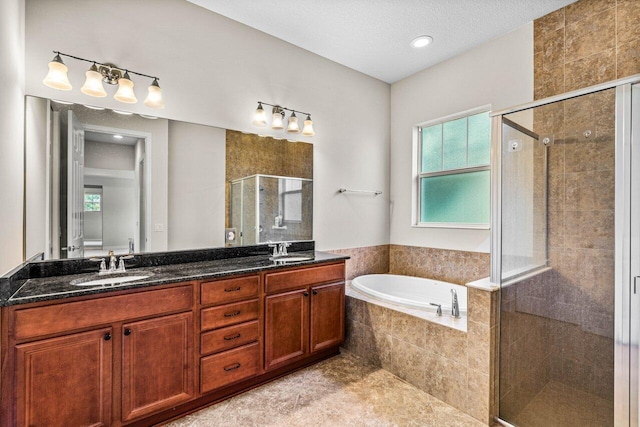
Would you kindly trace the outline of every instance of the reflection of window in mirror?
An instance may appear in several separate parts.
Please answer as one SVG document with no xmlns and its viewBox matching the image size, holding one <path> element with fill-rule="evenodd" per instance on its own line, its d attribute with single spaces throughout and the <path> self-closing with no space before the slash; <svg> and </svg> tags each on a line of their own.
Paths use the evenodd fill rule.
<svg viewBox="0 0 640 427">
<path fill-rule="evenodd" d="M 279 184 L 280 204 L 279 209 L 282 214 L 283 220 L 289 222 L 302 222 L 302 181 L 295 179 L 280 179 Z"/>
<path fill-rule="evenodd" d="M 85 208 L 84 207 L 85 212 L 97 212 L 101 211 L 101 194 L 90 192 L 85 192 L 84 202 Z"/>
</svg>

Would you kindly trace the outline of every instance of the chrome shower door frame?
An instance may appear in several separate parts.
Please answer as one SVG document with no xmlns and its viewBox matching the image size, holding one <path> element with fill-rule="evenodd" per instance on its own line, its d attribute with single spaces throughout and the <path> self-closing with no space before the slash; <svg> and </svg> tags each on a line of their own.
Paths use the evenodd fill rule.
<svg viewBox="0 0 640 427">
<path fill-rule="evenodd" d="M 513 113 L 559 102 L 612 88 L 616 88 L 615 114 L 615 261 L 614 380 L 614 426 L 619 427 L 638 427 L 640 415 L 640 354 L 638 345 L 640 340 L 640 74 L 629 77 L 558 95 L 523 105 L 491 113 L 492 118 L 491 191 L 491 283 L 502 287 L 502 148 L 502 134 L 503 116 Z M 503 425 L 511 424 L 496 418 Z"/>
</svg>

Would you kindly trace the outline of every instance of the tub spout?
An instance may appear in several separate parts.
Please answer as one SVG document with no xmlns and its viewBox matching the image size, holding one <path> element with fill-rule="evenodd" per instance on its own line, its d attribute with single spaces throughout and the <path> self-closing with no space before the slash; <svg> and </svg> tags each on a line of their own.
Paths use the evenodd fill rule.
<svg viewBox="0 0 640 427">
<path fill-rule="evenodd" d="M 452 298 L 452 309 L 451 313 L 454 318 L 460 318 L 459 304 L 456 290 L 452 289 L 451 288 Z"/>
</svg>

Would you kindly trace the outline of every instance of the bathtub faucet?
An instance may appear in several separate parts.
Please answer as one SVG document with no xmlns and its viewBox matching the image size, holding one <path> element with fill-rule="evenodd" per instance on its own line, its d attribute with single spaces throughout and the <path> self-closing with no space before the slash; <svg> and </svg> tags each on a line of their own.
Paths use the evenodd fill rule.
<svg viewBox="0 0 640 427">
<path fill-rule="evenodd" d="M 451 313 L 454 318 L 460 318 L 459 304 L 456 290 L 452 289 L 451 288 L 452 298 L 452 309 Z"/>
</svg>

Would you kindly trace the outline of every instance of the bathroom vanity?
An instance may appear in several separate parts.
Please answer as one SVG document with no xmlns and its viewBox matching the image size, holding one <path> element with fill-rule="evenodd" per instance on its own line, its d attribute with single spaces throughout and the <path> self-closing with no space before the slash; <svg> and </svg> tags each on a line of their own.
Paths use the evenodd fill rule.
<svg viewBox="0 0 640 427">
<path fill-rule="evenodd" d="M 344 297 L 345 257 L 312 251 L 310 259 L 289 264 L 273 263 L 264 254 L 140 268 L 135 270 L 151 274 L 148 278 L 120 286 L 83 289 L 70 283 L 98 275 L 86 273 L 27 279 L 10 297 L 3 300 L 1 324 L 2 338 L 2 425 L 32 426 L 73 425 L 151 425 L 186 414 L 338 353 L 344 337 Z"/>
</svg>

